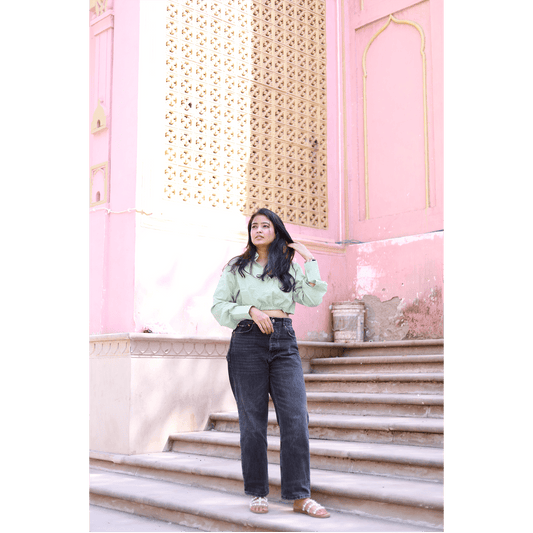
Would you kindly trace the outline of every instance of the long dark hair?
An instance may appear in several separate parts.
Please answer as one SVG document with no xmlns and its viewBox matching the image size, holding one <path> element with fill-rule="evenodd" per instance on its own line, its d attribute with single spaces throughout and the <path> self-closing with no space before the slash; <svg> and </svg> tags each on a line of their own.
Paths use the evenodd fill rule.
<svg viewBox="0 0 533 533">
<path fill-rule="evenodd" d="M 230 260 L 231 272 L 238 271 L 240 275 L 244 277 L 246 267 L 254 261 L 257 251 L 256 246 L 252 243 L 251 234 L 251 228 L 254 218 L 258 215 L 263 215 L 269 219 L 274 226 L 275 234 L 275 239 L 270 245 L 268 251 L 268 261 L 260 278 L 264 280 L 266 276 L 273 277 L 277 277 L 281 283 L 281 290 L 285 292 L 290 292 L 294 289 L 295 283 L 295 279 L 290 273 L 291 264 L 295 253 L 294 249 L 290 248 L 288 245 L 294 242 L 290 235 L 286 229 L 282 220 L 278 215 L 266 208 L 261 208 L 254 213 L 251 217 L 248 224 L 248 242 L 244 253 Z"/>
</svg>

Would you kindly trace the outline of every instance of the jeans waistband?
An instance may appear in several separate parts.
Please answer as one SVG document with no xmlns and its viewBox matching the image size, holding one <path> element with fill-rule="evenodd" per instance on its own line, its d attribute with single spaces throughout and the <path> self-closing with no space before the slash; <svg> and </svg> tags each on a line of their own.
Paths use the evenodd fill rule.
<svg viewBox="0 0 533 533">
<path fill-rule="evenodd" d="M 276 323 L 284 324 L 288 325 L 292 325 L 292 320 L 291 318 L 283 317 L 270 317 L 272 322 L 275 324 Z M 247 324 L 254 324 L 255 322 L 251 319 L 245 319 L 241 321 L 238 323 L 244 325 Z"/>
</svg>

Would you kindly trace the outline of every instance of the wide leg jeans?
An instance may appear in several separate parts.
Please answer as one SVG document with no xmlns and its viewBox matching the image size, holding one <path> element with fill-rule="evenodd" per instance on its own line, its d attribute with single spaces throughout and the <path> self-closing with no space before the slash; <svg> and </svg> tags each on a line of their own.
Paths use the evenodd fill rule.
<svg viewBox="0 0 533 533">
<path fill-rule="evenodd" d="M 291 318 L 272 318 L 274 333 L 264 335 L 252 320 L 242 320 L 233 332 L 227 356 L 230 383 L 238 408 L 240 432 L 241 458 L 245 493 L 252 496 L 265 496 L 269 493 L 267 452 L 268 396 L 272 398 L 280 431 L 281 498 L 287 500 L 292 500 L 310 497 L 310 464 L 307 401 L 301 361 Z"/>
</svg>

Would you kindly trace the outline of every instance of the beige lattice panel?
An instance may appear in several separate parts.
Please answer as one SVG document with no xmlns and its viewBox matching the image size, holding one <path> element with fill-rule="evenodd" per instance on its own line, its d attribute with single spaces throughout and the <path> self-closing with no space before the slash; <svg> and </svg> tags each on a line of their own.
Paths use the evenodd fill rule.
<svg viewBox="0 0 533 533">
<path fill-rule="evenodd" d="M 285 222 L 318 228 L 327 228 L 328 222 L 326 159 L 326 36 L 324 0 L 176 0 L 167 2 L 167 75 L 166 152 L 167 159 L 165 196 L 169 199 L 239 210 L 248 215 L 260 207 L 267 207 L 280 215 Z"/>
</svg>

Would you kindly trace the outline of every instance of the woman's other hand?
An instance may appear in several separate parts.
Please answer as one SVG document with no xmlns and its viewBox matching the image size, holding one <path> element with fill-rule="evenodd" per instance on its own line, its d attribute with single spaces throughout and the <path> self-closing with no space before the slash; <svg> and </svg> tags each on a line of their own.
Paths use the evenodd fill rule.
<svg viewBox="0 0 533 533">
<path fill-rule="evenodd" d="M 249 311 L 250 315 L 252 319 L 257 325 L 261 331 L 261 332 L 265 334 L 269 334 L 273 333 L 273 326 L 270 317 L 265 313 L 255 307 L 252 306 Z"/>
<path fill-rule="evenodd" d="M 296 242 L 287 245 L 293 249 L 297 252 L 303 257 L 305 261 L 308 261 L 314 259 L 314 258 L 312 254 L 302 243 L 294 241 Z"/>
</svg>

